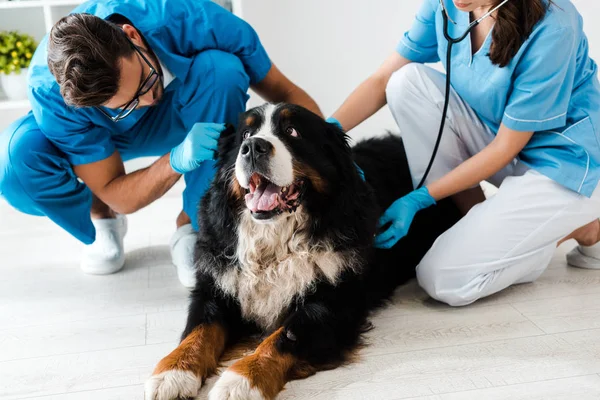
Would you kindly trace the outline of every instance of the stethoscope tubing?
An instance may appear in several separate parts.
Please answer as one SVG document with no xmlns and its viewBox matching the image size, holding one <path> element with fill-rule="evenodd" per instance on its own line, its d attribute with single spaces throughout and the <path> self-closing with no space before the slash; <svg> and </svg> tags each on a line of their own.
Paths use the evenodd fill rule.
<svg viewBox="0 0 600 400">
<path fill-rule="evenodd" d="M 448 42 L 446 60 L 446 75 L 445 98 L 440 126 L 437 139 L 427 168 L 419 184 L 415 189 L 418 189 L 422 187 L 430 171 L 438 151 L 444 129 L 449 103 L 449 98 L 451 86 L 451 54 L 453 45 L 462 42 L 480 22 L 491 15 L 510 0 L 505 0 L 482 16 L 475 21 L 471 22 L 463 34 L 457 38 L 451 37 L 448 31 L 448 26 L 450 18 L 444 5 L 443 0 L 439 0 L 442 12 L 444 36 Z M 452 22 L 456 24 L 453 20 Z"/>
</svg>

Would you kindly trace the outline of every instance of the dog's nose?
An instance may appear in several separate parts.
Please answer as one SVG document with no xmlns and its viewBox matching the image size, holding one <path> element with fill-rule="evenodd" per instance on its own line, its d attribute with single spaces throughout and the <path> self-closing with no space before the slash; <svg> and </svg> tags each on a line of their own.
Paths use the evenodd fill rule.
<svg viewBox="0 0 600 400">
<path fill-rule="evenodd" d="M 252 158 L 256 159 L 264 156 L 269 154 L 273 149 L 273 145 L 268 141 L 264 139 L 255 137 L 247 140 L 242 144 L 241 151 L 241 155 L 246 158 Z"/>
</svg>

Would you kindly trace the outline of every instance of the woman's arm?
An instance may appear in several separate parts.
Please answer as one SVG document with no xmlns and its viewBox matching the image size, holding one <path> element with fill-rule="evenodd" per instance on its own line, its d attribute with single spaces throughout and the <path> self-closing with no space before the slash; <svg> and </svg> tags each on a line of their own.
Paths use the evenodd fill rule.
<svg viewBox="0 0 600 400">
<path fill-rule="evenodd" d="M 426 187 L 422 187 L 397 200 L 388 208 L 380 219 L 379 226 L 382 231 L 376 236 L 374 244 L 379 248 L 391 248 L 398 240 L 406 235 L 414 217 L 417 212 L 432 205 L 437 201 L 468 189 L 495 174 L 511 162 L 527 144 L 533 133 L 512 130 L 502 124 L 496 138 L 483 150 L 463 163 L 440 179 L 432 183 Z"/>
<path fill-rule="evenodd" d="M 534 132 L 528 132 L 516 131 L 508 128 L 502 123 L 495 139 L 486 147 L 480 152 L 464 162 L 453 170 L 438 180 L 426 186 L 430 195 L 437 201 L 468 189 L 478 184 L 482 181 L 492 176 L 511 162 L 527 144 L 532 136 Z"/>
<path fill-rule="evenodd" d="M 394 51 L 377 70 L 374 74 L 369 77 L 354 90 L 342 105 L 332 116 L 334 118 L 339 121 L 345 131 L 349 131 L 374 114 L 387 103 L 385 90 L 388 82 L 393 73 L 411 62 L 411 61 Z"/>
</svg>

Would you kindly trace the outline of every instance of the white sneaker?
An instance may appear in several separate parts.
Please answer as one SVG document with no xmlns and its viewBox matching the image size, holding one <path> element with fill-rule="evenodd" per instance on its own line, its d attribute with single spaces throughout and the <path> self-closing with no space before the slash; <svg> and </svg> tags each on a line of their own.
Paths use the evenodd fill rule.
<svg viewBox="0 0 600 400">
<path fill-rule="evenodd" d="M 590 246 L 577 246 L 567 254 L 566 258 L 568 264 L 574 267 L 589 269 L 600 269 L 600 243 Z"/>
<path fill-rule="evenodd" d="M 81 264 L 81 268 L 86 274 L 101 275 L 114 274 L 123 268 L 125 262 L 125 258 L 123 240 L 127 232 L 127 218 L 123 215 L 118 214 L 116 218 L 101 219 L 92 221 L 96 229 L 96 237 L 95 242 L 85 248 L 83 254 Z"/>
<path fill-rule="evenodd" d="M 179 227 L 171 239 L 170 245 L 172 261 L 176 268 L 178 277 L 182 285 L 188 288 L 194 288 L 196 281 L 196 269 L 194 263 L 194 252 L 197 236 L 197 234 L 190 223 Z"/>
</svg>

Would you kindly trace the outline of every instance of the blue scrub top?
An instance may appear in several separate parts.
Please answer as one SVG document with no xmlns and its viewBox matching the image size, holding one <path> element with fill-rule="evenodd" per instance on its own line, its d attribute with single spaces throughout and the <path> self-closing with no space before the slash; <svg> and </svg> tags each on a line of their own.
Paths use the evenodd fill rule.
<svg viewBox="0 0 600 400">
<path fill-rule="evenodd" d="M 501 123 L 513 130 L 536 132 L 519 157 L 521 161 L 559 183 L 588 197 L 593 193 L 600 180 L 600 88 L 597 75 L 597 64 L 588 56 L 588 42 L 583 30 L 582 17 L 569 0 L 554 0 L 545 17 L 538 24 L 510 63 L 502 68 L 492 64 L 488 56 L 491 43 L 491 31 L 481 49 L 472 55 L 470 36 L 453 47 L 451 85 L 493 132 L 497 132 Z M 438 0 L 424 0 L 410 30 L 405 33 L 397 48 L 398 53 L 413 62 L 428 63 L 446 60 L 447 42 L 443 33 L 442 11 Z M 450 0 L 445 0 L 449 16 L 458 24 L 449 23 L 449 31 L 452 37 L 460 37 L 470 24 L 469 13 L 458 10 Z"/>
<path fill-rule="evenodd" d="M 194 73 L 202 75 L 192 80 L 202 86 L 209 86 L 212 91 L 218 93 L 220 85 L 227 84 L 216 80 L 214 71 L 219 65 L 203 66 L 193 66 L 194 56 L 206 50 L 213 49 L 233 54 L 239 58 L 251 84 L 259 83 L 266 75 L 271 67 L 271 62 L 256 33 L 250 25 L 210 0 L 95 0 L 84 3 L 76 8 L 72 13 L 89 13 L 104 19 L 114 14 L 119 14 L 129 19 L 142 34 L 152 50 L 175 78 L 171 85 L 175 87 L 185 82 L 190 69 L 194 67 Z M 29 71 L 29 96 L 35 118 L 43 134 L 64 153 L 73 166 L 104 160 L 115 152 L 115 145 L 111 137 L 128 133 L 142 119 L 149 109 L 145 108 L 135 111 L 124 120 L 114 123 L 95 108 L 75 108 L 66 105 L 60 93 L 59 87 L 47 64 L 47 35 L 40 44 L 33 58 Z M 196 121 L 198 110 L 195 106 L 186 108 L 184 104 L 173 104 L 179 111 L 181 120 Z M 175 102 L 194 98 L 195 93 L 210 90 L 207 87 L 188 87 Z M 201 107 L 210 108 L 224 105 L 208 101 Z M 221 111 L 204 114 L 221 115 Z M 205 121 L 220 123 L 237 121 Z"/>
</svg>

